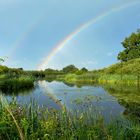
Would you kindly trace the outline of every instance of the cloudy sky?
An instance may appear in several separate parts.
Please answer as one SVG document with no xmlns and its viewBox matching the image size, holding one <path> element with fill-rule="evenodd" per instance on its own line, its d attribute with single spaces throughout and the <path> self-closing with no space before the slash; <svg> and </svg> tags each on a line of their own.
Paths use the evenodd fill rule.
<svg viewBox="0 0 140 140">
<path fill-rule="evenodd" d="M 96 69 L 106 67 L 112 64 L 117 62 L 117 55 L 123 48 L 121 44 L 125 37 L 136 31 L 140 26 L 140 11 L 139 13 L 140 5 L 140 0 L 107 0 L 109 1 L 101 0 L 33 0 L 0 0 L 0 56 L 3 57 L 7 56 L 5 64 L 10 67 L 22 67 L 25 69 L 37 69 L 40 64 L 43 64 L 48 57 L 51 56 L 42 68 L 51 68 L 60 69 L 66 65 L 73 64 L 80 68 L 82 67 L 86 67 L 90 69 Z M 84 27 L 81 31 L 77 33 L 70 39 L 70 35 L 82 26 L 87 24 L 95 19 L 101 15 L 101 17 L 95 22 Z M 60 42 L 64 43 L 62 48 L 55 52 L 55 48 L 60 45 L 61 46 Z M 66 43 L 66 38 L 69 38 L 67 42 Z"/>
</svg>

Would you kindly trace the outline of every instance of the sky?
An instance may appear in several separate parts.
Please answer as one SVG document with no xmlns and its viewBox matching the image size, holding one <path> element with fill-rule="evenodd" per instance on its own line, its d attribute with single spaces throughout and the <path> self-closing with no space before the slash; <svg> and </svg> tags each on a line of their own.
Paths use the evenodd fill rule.
<svg viewBox="0 0 140 140">
<path fill-rule="evenodd" d="M 0 0 L 0 57 L 7 57 L 4 64 L 10 67 L 21 68 L 21 67 L 27 70 L 44 69 L 48 68 L 61 69 L 68 65 L 73 64 L 79 68 L 85 67 L 91 70 L 103 68 L 115 63 L 118 62 L 117 58 L 117 54 L 124 49 L 120 43 L 133 32 L 136 32 L 139 27 L 140 29 L 140 11 L 139 13 L 140 5 L 140 0 L 107 0 L 109 1 L 101 0 L 40 0 L 42 1 L 34 0 Z M 88 24 L 89 22 L 95 20 L 95 22 Z M 82 25 L 87 25 L 82 28 L 81 30 Z"/>
</svg>

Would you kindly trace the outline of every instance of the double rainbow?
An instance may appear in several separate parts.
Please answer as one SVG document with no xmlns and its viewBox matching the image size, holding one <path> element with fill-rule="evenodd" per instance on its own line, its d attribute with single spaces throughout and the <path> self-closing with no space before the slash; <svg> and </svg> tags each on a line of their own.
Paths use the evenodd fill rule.
<svg viewBox="0 0 140 140">
<path fill-rule="evenodd" d="M 98 22 L 108 16 L 116 12 L 120 12 L 119 11 L 124 9 L 135 5 L 140 3 L 140 1 L 138 0 L 128 0 L 128 3 L 123 5 L 116 6 L 107 11 L 104 12 L 99 15 L 93 19 L 92 19 L 89 21 L 81 25 L 75 30 L 67 36 L 55 46 L 52 50 L 46 57 L 41 60 L 43 60 L 37 67 L 38 70 L 42 70 L 46 68 L 52 58 L 61 50 L 71 41 L 83 31 L 92 25 Z M 41 18 L 37 19 L 38 20 L 31 25 L 29 27 L 26 32 L 23 33 L 20 37 L 13 45 L 12 49 L 9 53 L 8 57 L 11 58 L 15 53 L 18 48 L 20 48 L 20 47 L 32 31 L 34 31 L 39 24 L 46 18 L 46 15 L 43 15 Z M 10 58 L 9 60 L 11 60 Z"/>
<path fill-rule="evenodd" d="M 79 27 L 73 32 L 70 34 L 55 46 L 51 52 L 43 59 L 44 61 L 40 64 L 39 64 L 37 69 L 40 70 L 41 70 L 45 69 L 48 64 L 53 57 L 62 49 L 71 41 L 78 35 L 83 31 L 92 25 L 96 23 L 106 17 L 114 13 L 129 7 L 137 4 L 140 3 L 140 1 L 136 1 L 134 2 L 135 1 L 128 3 L 124 5 L 119 5 L 121 6 L 114 7 L 110 10 L 103 13 L 99 15 L 95 18 L 83 24 Z"/>
</svg>

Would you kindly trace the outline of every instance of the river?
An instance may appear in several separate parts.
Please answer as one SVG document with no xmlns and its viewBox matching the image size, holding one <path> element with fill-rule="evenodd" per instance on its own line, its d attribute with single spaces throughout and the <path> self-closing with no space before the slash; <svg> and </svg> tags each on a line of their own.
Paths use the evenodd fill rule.
<svg viewBox="0 0 140 140">
<path fill-rule="evenodd" d="M 17 101 L 20 105 L 29 104 L 30 100 L 34 100 L 39 106 L 43 106 L 47 107 L 51 109 L 52 108 L 59 110 L 60 109 L 65 105 L 68 111 L 69 110 L 78 110 L 82 112 L 83 110 L 86 111 L 86 110 L 89 106 L 93 108 L 99 112 L 103 116 L 106 121 L 108 121 L 114 118 L 122 117 L 127 118 L 139 119 L 140 115 L 140 92 L 139 88 L 135 87 L 116 86 L 116 85 L 112 86 L 108 85 L 82 85 L 64 84 L 66 83 L 56 81 L 50 82 L 43 80 L 45 81 L 39 81 L 35 82 L 35 88 L 32 89 L 27 91 L 19 92 L 13 95 L 9 94 L 2 93 L 7 99 L 10 103 L 13 97 L 16 97 Z"/>
</svg>

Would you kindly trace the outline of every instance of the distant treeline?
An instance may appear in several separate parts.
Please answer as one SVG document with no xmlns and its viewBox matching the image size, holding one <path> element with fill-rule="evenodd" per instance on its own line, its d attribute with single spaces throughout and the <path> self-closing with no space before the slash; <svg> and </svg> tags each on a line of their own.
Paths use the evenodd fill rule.
<svg viewBox="0 0 140 140">
<path fill-rule="evenodd" d="M 26 71 L 22 68 L 9 68 L 5 66 L 0 65 L 0 72 L 1 76 L 3 74 L 7 74 L 7 76 L 12 77 L 17 77 L 23 75 L 37 77 L 42 77 L 42 78 L 46 76 L 49 77 L 47 76 L 60 75 L 68 74 L 72 73 L 70 74 L 74 73 L 79 75 L 85 73 L 89 71 L 85 68 L 79 69 L 77 68 L 73 65 L 66 66 L 66 67 L 61 70 L 48 69 L 39 71 L 35 70 L 31 71 Z"/>
<path fill-rule="evenodd" d="M 24 77 L 26 76 L 34 78 L 40 78 L 55 79 L 69 81 L 97 81 L 108 81 L 113 82 L 111 81 L 119 82 L 117 81 L 129 82 L 133 81 L 133 83 L 140 83 L 140 31 L 139 29 L 136 33 L 132 33 L 129 37 L 126 37 L 122 43 L 124 50 L 118 54 L 118 57 L 117 57 L 119 61 L 118 63 L 110 66 L 110 67 L 97 70 L 89 71 L 87 68 L 83 67 L 82 69 L 78 69 L 76 66 L 72 65 L 67 66 L 65 67 L 61 70 L 56 70 L 48 68 L 49 69 L 38 71 L 37 70 L 31 71 L 26 71 L 21 68 L 16 69 L 14 68 L 9 68 L 5 66 L 0 65 L 0 72 L 1 78 L 0 76 L 1 79 L 3 74 L 4 75 L 3 77 L 13 78 L 17 78 L 22 76 Z M 1 58 L 0 57 L 0 62 L 2 62 L 5 60 Z"/>
</svg>

